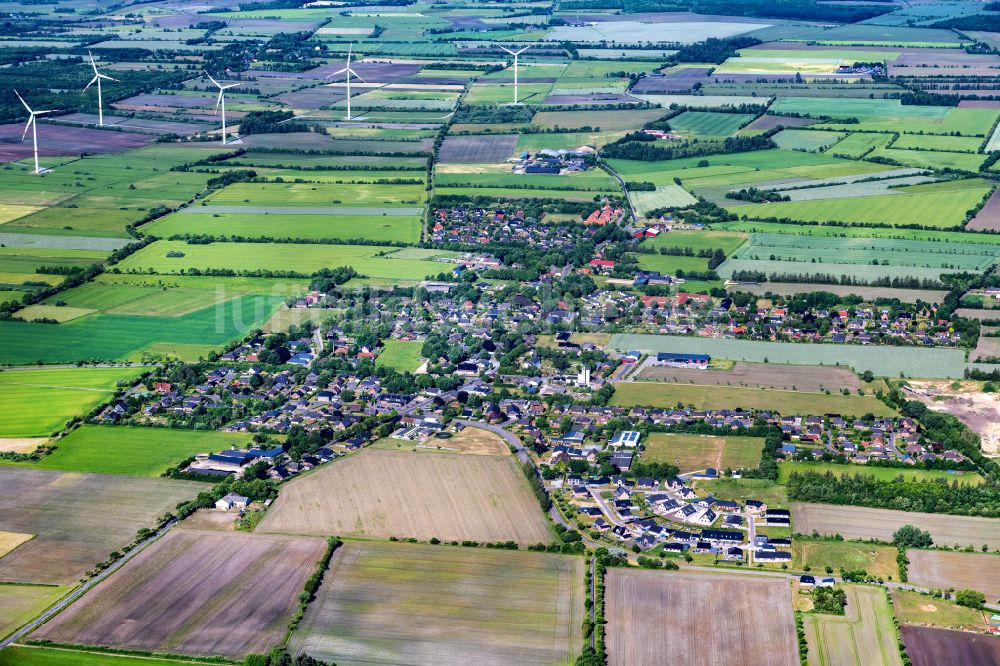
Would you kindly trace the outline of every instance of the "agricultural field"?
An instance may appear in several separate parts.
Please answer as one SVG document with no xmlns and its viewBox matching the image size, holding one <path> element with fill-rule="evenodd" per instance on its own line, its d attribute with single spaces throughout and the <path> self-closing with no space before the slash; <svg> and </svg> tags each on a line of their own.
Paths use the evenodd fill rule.
<svg viewBox="0 0 1000 666">
<path fill-rule="evenodd" d="M 853 664 L 869 666 L 902 666 L 903 661 L 899 651 L 892 611 L 885 591 L 878 588 L 859 585 L 849 585 L 845 587 L 847 598 L 845 615 L 837 616 L 818 613 L 806 613 L 802 616 L 809 650 L 809 663 L 826 664 Z"/>
<path fill-rule="evenodd" d="M 707 353 L 713 357 L 746 362 L 803 365 L 847 366 L 860 373 L 868 369 L 878 376 L 896 376 L 912 373 L 914 367 L 919 367 L 922 377 L 958 378 L 964 375 L 964 353 L 954 349 L 928 349 L 875 347 L 815 344 L 803 345 L 794 343 L 762 342 L 713 338 L 709 339 L 667 335 L 643 335 L 617 334 L 612 336 L 609 349 L 623 353 L 634 349 L 649 354 L 666 351 L 689 353 Z"/>
<path fill-rule="evenodd" d="M 36 462 L 15 463 L 0 459 L 0 465 L 12 465 L 24 468 L 135 476 L 158 477 L 169 468 L 198 453 L 213 453 L 230 448 L 241 448 L 251 443 L 251 438 L 245 434 L 210 431 L 188 431 L 160 428 L 120 427 L 84 425 L 53 443 L 56 451 L 41 458 Z"/>
<path fill-rule="evenodd" d="M 911 524 L 929 532 L 937 545 L 954 545 L 979 547 L 985 544 L 994 549 L 1000 547 L 1000 520 L 976 517 L 922 513 L 860 507 L 802 503 L 793 503 L 792 508 L 792 522 L 796 532 L 807 534 L 817 531 L 821 534 L 839 534 L 848 539 L 870 539 L 891 540 L 893 532 L 903 525 Z"/>
<path fill-rule="evenodd" d="M 148 272 L 165 275 L 179 274 L 183 270 L 227 269 L 238 270 L 250 265 L 266 270 L 282 271 L 287 267 L 287 253 L 294 249 L 282 243 L 213 243 L 206 245 L 191 245 L 178 241 L 157 241 L 129 257 L 118 265 L 123 272 L 144 273 Z M 311 273 L 325 267 L 350 266 L 365 276 L 415 281 L 450 269 L 449 265 L 426 260 L 392 259 L 375 256 L 382 252 L 393 251 L 390 247 L 365 245 L 294 245 L 296 272 Z M 451 256 L 448 251 L 440 251 L 437 256 Z M 168 256 L 169 253 L 182 253 L 180 257 Z"/>
<path fill-rule="evenodd" d="M 793 559 L 800 569 L 808 566 L 812 571 L 821 572 L 830 567 L 836 572 L 843 570 L 864 570 L 869 574 L 887 580 L 899 578 L 899 572 L 896 559 L 898 550 L 894 547 L 853 541 L 816 541 L 800 538 L 793 541 L 792 547 Z"/>
<path fill-rule="evenodd" d="M 839 391 L 845 388 L 855 393 L 863 385 L 855 373 L 846 368 L 748 363 L 740 361 L 733 363 L 730 369 L 723 368 L 702 370 L 664 366 L 645 366 L 638 375 L 636 379 L 672 383 L 772 389 L 797 390 L 807 392 Z"/>
<path fill-rule="evenodd" d="M 865 467 L 857 464 L 807 461 L 790 461 L 779 464 L 779 482 L 786 483 L 791 473 L 795 472 L 802 473 L 812 472 L 829 473 L 839 476 L 860 474 L 874 477 L 880 480 L 891 480 L 901 476 L 909 480 L 916 480 L 921 481 L 942 479 L 950 483 L 955 482 L 962 484 L 978 485 L 984 482 L 982 476 L 974 472 L 918 469 L 901 469 L 875 466 Z"/>
<path fill-rule="evenodd" d="M 0 372 L 0 403 L 5 406 L 0 419 L 0 441 L 4 438 L 44 437 L 60 429 L 73 417 L 83 415 L 113 397 L 118 383 L 134 379 L 142 372 L 143 368 L 100 368 L 12 369 Z"/>
<path fill-rule="evenodd" d="M 641 455 L 642 459 L 648 462 L 668 462 L 677 465 L 682 473 L 701 470 L 711 467 L 718 470 L 755 468 L 759 464 L 763 442 L 763 438 L 733 436 L 729 437 L 654 433 L 650 433 L 643 442 L 644 450 Z"/>
<path fill-rule="evenodd" d="M 933 666 L 944 663 L 959 663 L 971 666 L 989 666 L 1000 661 L 1000 638 L 993 636 L 984 636 L 962 632 L 923 627 L 908 626 L 904 625 L 901 629 L 902 639 L 914 666 Z"/>
<path fill-rule="evenodd" d="M 790 592 L 786 580 L 710 573 L 681 573 L 611 568 L 607 572 L 605 587 L 606 640 L 609 666 L 645 663 L 657 663 L 665 653 L 682 663 L 766 663 L 778 665 L 795 665 L 798 659 Z M 737 643 L 730 640 L 734 636 L 742 637 Z"/>
<path fill-rule="evenodd" d="M 36 646 L 19 645 L 0 650 L 0 666 L 170 666 L 198 664 L 203 665 L 207 663 L 196 658 L 186 659 L 174 656 L 162 659 L 145 656 L 133 656 L 111 653 Z"/>
<path fill-rule="evenodd" d="M 260 525 L 260 532 L 295 534 L 333 534 L 378 537 L 414 537 L 425 540 L 435 537 L 443 540 L 514 541 L 524 544 L 549 543 L 551 534 L 539 507 L 520 471 L 510 456 L 457 456 L 444 453 L 368 450 L 341 460 L 287 485 Z"/>
<path fill-rule="evenodd" d="M 907 551 L 909 577 L 913 584 L 932 589 L 974 589 L 986 595 L 988 603 L 996 603 L 1000 596 L 1000 557 L 990 554 L 986 554 L 933 550 L 918 550 L 912 549 Z"/>
<path fill-rule="evenodd" d="M 32 619 L 64 595 L 70 588 L 63 586 L 32 584 L 0 583 L 0 639 L 8 635 Z M 0 664 L 4 663 L 3 659 L 5 652 L 0 652 Z"/>
<path fill-rule="evenodd" d="M 558 555 L 398 543 L 348 542 L 336 552 L 316 598 L 290 640 L 289 650 L 344 665 L 377 663 L 496 664 L 559 664 L 572 662 L 582 641 L 584 559 Z"/>
<path fill-rule="evenodd" d="M 73 583 L 95 564 L 105 559 L 112 551 L 130 543 L 140 527 L 154 527 L 156 519 L 172 509 L 180 502 L 192 499 L 207 486 L 194 482 L 0 467 L 0 480 L 6 492 L 0 495 L 0 530 L 35 535 L 33 539 L 24 543 L 0 559 L 0 581 L 53 584 L 58 585 Z"/>
<path fill-rule="evenodd" d="M 314 572 L 326 546 L 324 539 L 173 530 L 85 595 L 82 599 L 31 635 L 37 638 L 58 642 L 157 652 L 240 658 L 249 653 L 263 653 L 282 640 L 306 580 Z M 205 610 L 211 609 L 211 622 L 205 622 Z"/>
<path fill-rule="evenodd" d="M 868 413 L 891 416 L 894 412 L 872 396 L 829 394 L 800 391 L 672 384 L 656 382 L 625 382 L 617 384 L 612 404 L 618 406 L 674 407 L 678 404 L 690 405 L 697 409 L 732 409 L 740 407 L 746 409 L 774 410 L 785 414 L 830 413 L 861 416 Z"/>
</svg>

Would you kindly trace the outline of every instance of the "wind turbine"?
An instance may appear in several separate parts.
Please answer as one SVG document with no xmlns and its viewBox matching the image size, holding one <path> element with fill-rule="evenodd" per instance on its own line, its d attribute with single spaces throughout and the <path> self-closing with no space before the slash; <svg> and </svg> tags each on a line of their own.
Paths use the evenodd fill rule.
<svg viewBox="0 0 1000 666">
<path fill-rule="evenodd" d="M 33 138 L 33 146 L 35 169 L 36 174 L 43 173 L 39 166 L 37 138 L 37 126 L 36 117 L 45 114 L 54 112 L 56 110 L 49 110 L 35 111 L 31 109 L 20 95 L 15 89 L 15 94 L 29 113 L 29 118 L 22 135 L 22 142 L 29 128 L 32 128 Z"/>
<path fill-rule="evenodd" d="M 513 56 L 514 60 L 513 64 L 514 72 L 514 99 L 513 104 L 518 106 L 518 58 L 520 54 L 529 49 L 533 45 L 529 45 L 517 51 L 513 51 L 502 46 L 500 48 Z"/>
<path fill-rule="evenodd" d="M 364 79 L 351 68 L 351 58 L 353 50 L 353 44 L 351 44 L 347 58 L 345 67 L 325 77 L 326 78 L 331 78 L 342 73 L 346 73 L 347 115 L 345 120 L 352 120 L 351 107 L 351 79 L 352 75 L 356 77 L 364 83 L 368 83 Z"/>
<path fill-rule="evenodd" d="M 217 100 L 216 109 L 219 109 L 221 104 L 222 134 L 222 142 L 224 146 L 226 142 L 225 103 L 224 92 L 225 90 L 239 85 L 238 83 L 229 84 L 224 86 L 219 83 L 205 71 L 205 74 L 213 84 L 219 88 L 219 95 Z"/>
<path fill-rule="evenodd" d="M 96 82 L 97 84 L 99 116 L 99 125 L 103 127 L 103 108 L 101 82 L 102 79 L 118 82 L 118 80 L 108 76 L 99 73 L 96 67 L 96 63 L 90 51 L 88 49 L 88 54 L 90 57 L 90 63 L 92 66 L 94 72 L 94 76 L 84 89 L 84 93 L 92 85 Z"/>
</svg>

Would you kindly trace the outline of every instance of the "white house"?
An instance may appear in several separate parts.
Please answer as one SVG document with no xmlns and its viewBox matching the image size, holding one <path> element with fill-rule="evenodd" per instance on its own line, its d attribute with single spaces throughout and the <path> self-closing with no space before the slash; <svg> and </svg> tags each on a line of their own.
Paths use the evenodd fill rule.
<svg viewBox="0 0 1000 666">
<path fill-rule="evenodd" d="M 246 508 L 250 501 L 249 497 L 241 496 L 235 493 L 230 493 L 225 496 L 216 502 L 216 508 L 220 510 L 227 511 L 235 508 L 238 509 L 242 509 Z"/>
<path fill-rule="evenodd" d="M 637 431 L 620 431 L 613 436 L 609 443 L 610 446 L 615 447 L 619 447 L 623 446 L 627 448 L 635 448 L 639 445 L 641 437 L 641 433 Z"/>
</svg>

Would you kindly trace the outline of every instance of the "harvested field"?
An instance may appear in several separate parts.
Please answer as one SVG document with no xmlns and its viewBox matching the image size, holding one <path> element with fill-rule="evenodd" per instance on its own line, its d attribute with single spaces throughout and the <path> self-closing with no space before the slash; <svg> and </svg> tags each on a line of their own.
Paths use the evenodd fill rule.
<svg viewBox="0 0 1000 666">
<path fill-rule="evenodd" d="M 156 120 L 120 116 L 104 115 L 104 124 L 112 126 L 123 131 L 150 134 L 177 134 L 185 136 L 194 134 L 205 130 L 214 128 L 203 123 Z M 74 113 L 60 116 L 55 119 L 60 123 L 65 123 L 81 125 L 97 125 L 99 121 L 98 114 L 82 113 Z"/>
<path fill-rule="evenodd" d="M 38 130 L 38 151 L 40 156 L 73 155 L 83 153 L 116 153 L 142 146 L 153 140 L 152 136 L 140 134 L 49 124 L 41 124 Z M 24 126 L 17 123 L 0 125 L 0 164 L 32 157 L 32 142 L 20 142 Z"/>
<path fill-rule="evenodd" d="M 605 597 L 606 635 L 608 662 L 611 666 L 628 665 L 662 664 L 666 654 L 673 663 L 699 664 L 717 666 L 754 664 L 797 665 L 799 661 L 789 587 L 786 580 L 710 573 L 673 573 L 612 568 L 607 572 Z"/>
<path fill-rule="evenodd" d="M 349 542 L 336 552 L 322 586 L 289 644 L 292 653 L 305 653 L 341 666 L 359 664 L 569 664 L 580 649 L 582 638 L 580 627 L 584 612 L 584 559 L 567 556 L 425 545 Z"/>
<path fill-rule="evenodd" d="M 711 69 L 707 67 L 687 67 L 669 70 L 661 77 L 646 77 L 641 79 L 631 88 L 630 92 L 640 94 L 689 93 L 697 84 L 703 84 L 707 79 Z"/>
<path fill-rule="evenodd" d="M 991 554 L 930 550 L 907 550 L 907 557 L 910 562 L 908 569 L 910 582 L 916 585 L 933 589 L 974 589 L 986 595 L 988 603 L 996 603 L 1000 596 L 1000 556 Z"/>
<path fill-rule="evenodd" d="M 994 191 L 986 203 L 966 226 L 966 230 L 981 231 L 1000 231 L 1000 188 Z"/>
<path fill-rule="evenodd" d="M 458 456 L 444 453 L 366 450 L 320 469 L 288 484 L 259 527 L 259 531 L 299 534 L 330 534 L 411 537 L 426 540 L 435 537 L 445 540 L 514 541 L 525 544 L 551 541 L 551 533 L 536 501 L 512 458 L 488 456 Z"/>
<path fill-rule="evenodd" d="M 112 551 L 131 542 L 140 527 L 152 527 L 156 518 L 173 509 L 177 503 L 191 499 L 207 486 L 196 482 L 83 474 L 9 468 L 0 468 L 0 486 L 5 490 L 0 496 L 0 530 L 37 535 L 0 559 L 0 580 L 57 584 L 71 583 Z"/>
<path fill-rule="evenodd" d="M 810 654 L 810 663 L 867 666 L 902 666 L 891 609 L 883 589 L 858 585 L 849 585 L 845 587 L 847 595 L 847 605 L 844 617 L 817 613 L 807 613 L 803 615 L 804 626 Z"/>
<path fill-rule="evenodd" d="M 4 532 L 0 531 L 0 558 L 6 555 L 22 544 L 30 540 L 34 535 L 28 534 L 13 532 Z"/>
<path fill-rule="evenodd" d="M 441 147 L 438 161 L 443 164 L 470 163 L 491 163 L 502 162 L 512 155 L 517 144 L 518 135 L 490 135 L 488 136 L 451 136 L 447 137 Z"/>
<path fill-rule="evenodd" d="M 0 583 L 0 640 L 35 617 L 67 592 L 68 588 L 60 586 L 36 585 L 21 585 L 5 583 Z M 0 655 L 0 664 L 7 664 L 3 659 L 8 651 L 4 650 Z"/>
<path fill-rule="evenodd" d="M 851 286 L 820 284 L 767 282 L 760 284 L 737 284 L 728 288 L 731 292 L 742 291 L 762 296 L 768 292 L 786 296 L 802 293 L 817 291 L 822 291 L 844 296 L 854 294 L 868 300 L 876 298 L 897 298 L 904 302 L 913 303 L 919 300 L 939 304 L 948 292 L 941 290 L 926 290 L 894 288 Z"/>
<path fill-rule="evenodd" d="M 321 539 L 264 536 L 241 533 L 225 534 L 187 530 L 173 530 L 46 625 L 32 636 L 58 642 L 174 653 L 226 656 L 237 659 L 249 653 L 264 653 L 281 641 L 306 580 L 315 570 L 327 544 Z"/>
<path fill-rule="evenodd" d="M 914 666 L 939 666 L 943 664 L 960 664 L 964 666 L 996 666 L 1000 661 L 1000 637 L 986 636 L 964 632 L 903 625 L 901 629 L 902 640 Z"/>
<path fill-rule="evenodd" d="M 992 549 L 1000 548 L 1000 519 L 912 512 L 851 506 L 801 503 L 792 503 L 792 522 L 796 532 L 807 534 L 817 531 L 821 534 L 839 534 L 848 539 L 877 539 L 889 541 L 896 530 L 906 524 L 911 524 L 929 532 L 937 545 L 969 545 L 976 547 L 986 544 Z"/>
<path fill-rule="evenodd" d="M 716 385 L 787 389 L 807 391 L 839 390 L 846 387 L 854 393 L 862 386 L 859 378 L 851 371 L 844 368 L 811 366 L 776 365 L 757 363 L 736 362 L 731 370 L 701 370 L 660 366 L 645 366 L 639 374 L 639 379 L 702 385 Z"/>
</svg>

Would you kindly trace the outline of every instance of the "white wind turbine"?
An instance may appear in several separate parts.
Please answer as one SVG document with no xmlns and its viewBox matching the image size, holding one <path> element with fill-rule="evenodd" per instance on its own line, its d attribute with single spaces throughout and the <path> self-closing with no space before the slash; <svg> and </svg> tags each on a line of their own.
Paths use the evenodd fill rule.
<svg viewBox="0 0 1000 666">
<path fill-rule="evenodd" d="M 205 71 L 205 74 L 213 84 L 219 88 L 219 95 L 217 100 L 216 109 L 219 109 L 221 104 L 222 136 L 222 142 L 224 146 L 226 142 L 225 103 L 224 90 L 240 85 L 237 83 L 230 84 L 224 86 L 219 83 Z"/>
<path fill-rule="evenodd" d="M 326 78 L 331 78 L 340 74 L 346 73 L 347 116 L 345 120 L 352 120 L 351 107 L 351 79 L 352 75 L 356 77 L 363 83 L 367 83 L 364 79 L 351 68 L 351 58 L 353 50 L 353 44 L 350 46 L 345 67 L 325 77 Z"/>
<path fill-rule="evenodd" d="M 99 115 L 99 125 L 103 127 L 103 108 L 102 95 L 101 80 L 118 81 L 117 79 L 99 73 L 96 67 L 96 63 L 90 51 L 87 52 L 90 57 L 90 63 L 94 72 L 94 78 L 84 87 L 84 93 L 92 85 L 96 82 L 97 86 Z"/>
<path fill-rule="evenodd" d="M 29 128 L 32 128 L 33 138 L 33 146 L 35 169 L 35 174 L 41 174 L 42 172 L 39 165 L 37 137 L 37 126 L 36 117 L 40 115 L 54 112 L 56 110 L 49 110 L 35 111 L 31 109 L 17 91 L 14 90 L 15 94 L 29 113 L 29 117 L 22 136 L 22 142 Z"/>
<path fill-rule="evenodd" d="M 518 105 L 518 58 L 520 54 L 532 47 L 530 44 L 517 51 L 513 51 L 502 46 L 500 48 L 513 56 L 514 82 L 514 99 L 513 104 Z"/>
</svg>

